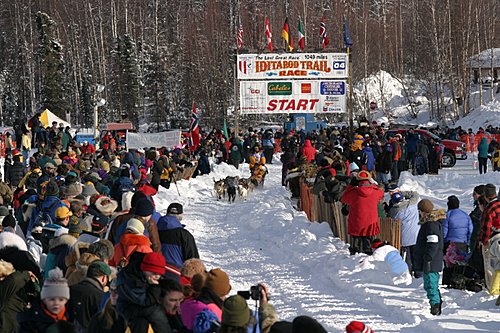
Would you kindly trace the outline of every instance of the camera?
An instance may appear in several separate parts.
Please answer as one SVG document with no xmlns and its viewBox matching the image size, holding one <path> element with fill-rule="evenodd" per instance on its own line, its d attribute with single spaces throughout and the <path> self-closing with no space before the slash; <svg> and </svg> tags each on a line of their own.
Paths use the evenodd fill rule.
<svg viewBox="0 0 500 333">
<path fill-rule="evenodd" d="M 256 286 L 251 286 L 249 291 L 239 291 L 236 293 L 247 300 L 251 299 L 253 300 L 260 301 L 262 297 L 261 290 L 262 292 L 263 288 L 261 285 L 254 285 Z"/>
</svg>

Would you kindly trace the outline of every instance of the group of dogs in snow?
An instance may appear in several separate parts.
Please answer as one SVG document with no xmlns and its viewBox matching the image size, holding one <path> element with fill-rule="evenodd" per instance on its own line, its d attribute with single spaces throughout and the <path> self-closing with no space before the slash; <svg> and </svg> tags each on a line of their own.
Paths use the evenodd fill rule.
<svg viewBox="0 0 500 333">
<path fill-rule="evenodd" d="M 242 200 L 246 200 L 249 192 L 253 191 L 259 185 L 263 186 L 263 183 L 259 183 L 253 177 L 247 178 L 241 178 L 238 176 L 227 176 L 226 178 L 218 180 L 213 179 L 214 181 L 214 189 L 217 200 L 225 199 L 227 193 L 229 203 L 235 202 L 236 197 L 237 192 Z"/>
</svg>

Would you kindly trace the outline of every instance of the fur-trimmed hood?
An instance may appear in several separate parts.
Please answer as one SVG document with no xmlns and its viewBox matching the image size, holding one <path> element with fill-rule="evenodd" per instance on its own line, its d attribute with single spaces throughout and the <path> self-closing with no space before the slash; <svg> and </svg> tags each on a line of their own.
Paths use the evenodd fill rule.
<svg viewBox="0 0 500 333">
<path fill-rule="evenodd" d="M 430 222 L 438 222 L 442 220 L 446 219 L 446 211 L 443 209 L 436 209 L 438 210 L 433 210 L 433 211 L 422 218 L 421 218 L 419 223 L 422 224 L 424 224 Z"/>
<path fill-rule="evenodd" d="M 84 242 L 78 241 L 77 241 L 72 247 L 70 252 L 68 254 L 65 259 L 65 263 L 67 267 L 74 266 L 79 260 L 82 254 L 88 250 L 90 244 Z"/>
<path fill-rule="evenodd" d="M 0 235 L 0 249 L 2 249 L 8 247 L 14 247 L 22 251 L 27 251 L 27 246 L 25 242 L 21 237 L 14 233 L 10 232 L 1 232 Z"/>
<path fill-rule="evenodd" d="M 15 272 L 14 266 L 9 262 L 2 260 L 0 260 L 0 276 L 2 276 L 4 277 L 8 276 L 14 272 Z"/>
<path fill-rule="evenodd" d="M 124 246 L 128 247 L 137 245 L 140 246 L 146 246 L 151 245 L 149 238 L 147 236 L 129 233 L 124 233 L 120 239 L 120 243 Z"/>
<path fill-rule="evenodd" d="M 118 205 L 117 201 L 107 197 L 101 197 L 96 200 L 95 205 L 98 211 L 107 216 L 111 216 L 116 209 L 117 209 Z"/>
<path fill-rule="evenodd" d="M 49 244 L 49 248 L 50 250 L 62 245 L 65 245 L 71 248 L 77 241 L 78 240 L 74 237 L 68 234 L 64 234 L 62 235 L 54 238 L 50 240 Z"/>
</svg>

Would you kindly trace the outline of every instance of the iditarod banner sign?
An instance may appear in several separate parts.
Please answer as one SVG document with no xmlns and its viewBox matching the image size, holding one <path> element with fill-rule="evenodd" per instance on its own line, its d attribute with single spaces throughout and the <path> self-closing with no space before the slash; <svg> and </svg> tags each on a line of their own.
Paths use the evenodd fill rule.
<svg viewBox="0 0 500 333">
<path fill-rule="evenodd" d="M 240 81 L 240 114 L 264 114 L 287 113 L 342 113 L 346 112 L 347 90 L 347 84 L 345 80 L 292 80 L 288 81 Z"/>
<path fill-rule="evenodd" d="M 283 54 L 242 54 L 238 55 L 237 77 L 239 80 L 264 79 L 269 79 L 273 80 L 280 79 L 344 79 L 348 77 L 348 58 L 347 53 L 285 53 Z"/>
</svg>

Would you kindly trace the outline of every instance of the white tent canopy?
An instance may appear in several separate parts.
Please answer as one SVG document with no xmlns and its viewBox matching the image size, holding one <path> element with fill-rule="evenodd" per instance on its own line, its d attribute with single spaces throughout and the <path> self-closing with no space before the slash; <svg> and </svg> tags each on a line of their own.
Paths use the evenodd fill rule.
<svg viewBox="0 0 500 333">
<path fill-rule="evenodd" d="M 58 117 L 48 109 L 46 109 L 41 113 L 40 120 L 42 124 L 43 122 L 44 127 L 51 126 L 53 122 L 57 122 L 58 126 L 62 123 L 63 125 L 64 123 L 64 127 L 68 126 L 71 127 L 71 124 L 64 120 Z"/>
</svg>

